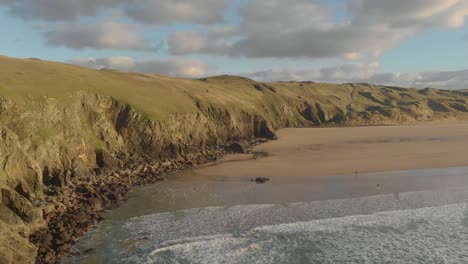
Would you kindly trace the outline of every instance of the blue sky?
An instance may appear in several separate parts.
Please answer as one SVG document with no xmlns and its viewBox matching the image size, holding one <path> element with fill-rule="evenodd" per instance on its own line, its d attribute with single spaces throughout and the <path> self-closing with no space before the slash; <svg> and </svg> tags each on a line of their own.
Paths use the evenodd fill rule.
<svg viewBox="0 0 468 264">
<path fill-rule="evenodd" d="M 399 47 L 388 51 L 379 59 L 381 63 L 387 71 L 442 71 L 462 69 L 468 68 L 468 41 L 468 25 L 457 29 L 432 29 L 417 36 L 401 43 Z"/>
<path fill-rule="evenodd" d="M 468 0 L 387 1 L 383 0 L 290 0 L 195 0 L 139 0 L 132 2 L 120 0 L 97 0 L 93 2 L 85 0 L 0 0 L 0 28 L 3 38 L 0 44 L 1 54 L 14 57 L 35 57 L 48 60 L 67 62 L 93 68 L 108 67 L 126 71 L 144 71 L 188 77 L 223 74 L 238 74 L 261 80 L 306 80 L 335 82 L 372 80 L 378 82 L 411 86 L 438 86 L 444 88 L 465 88 L 464 70 L 468 68 L 468 26 L 465 20 L 468 10 Z M 452 79 L 427 82 L 423 78 L 432 80 L 446 71 L 454 72 Z M 383 75 L 385 79 L 376 78 Z"/>
</svg>

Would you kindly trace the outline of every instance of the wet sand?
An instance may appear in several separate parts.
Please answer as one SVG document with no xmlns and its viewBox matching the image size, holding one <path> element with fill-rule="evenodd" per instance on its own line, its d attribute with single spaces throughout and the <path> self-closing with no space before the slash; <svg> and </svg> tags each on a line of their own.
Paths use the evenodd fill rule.
<svg viewBox="0 0 468 264">
<path fill-rule="evenodd" d="M 266 143 L 256 147 L 253 151 L 266 154 L 266 157 L 255 158 L 251 155 L 238 155 L 227 157 L 227 161 L 211 166 L 200 168 L 195 171 L 198 176 L 242 176 L 246 177 L 257 176 L 269 177 L 276 176 L 321 176 L 370 172 L 395 171 L 408 170 L 424 168 L 442 168 L 464 166 L 468 166 L 468 123 L 460 123 L 458 124 L 422 124 L 401 126 L 338 128 L 286 129 L 279 131 L 279 140 Z"/>
</svg>

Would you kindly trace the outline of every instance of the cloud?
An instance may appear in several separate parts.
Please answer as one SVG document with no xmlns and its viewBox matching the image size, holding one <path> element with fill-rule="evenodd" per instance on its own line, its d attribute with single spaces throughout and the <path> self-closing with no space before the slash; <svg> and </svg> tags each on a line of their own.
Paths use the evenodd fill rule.
<svg viewBox="0 0 468 264">
<path fill-rule="evenodd" d="M 224 21 L 223 15 L 232 1 L 233 0 L 197 0 L 193 1 L 185 0 L 137 0 L 133 1 L 119 0 L 0 0 L 0 3 L 8 7 L 11 14 L 26 20 L 63 21 L 77 20 L 82 17 L 97 17 L 99 13 L 111 10 L 119 10 L 124 15 L 139 22 L 157 24 L 183 23 L 212 24 Z"/>
<path fill-rule="evenodd" d="M 223 15 L 229 5 L 234 1 L 230 0 L 147 0 L 141 0 L 139 1 L 129 1 L 129 3 L 125 5 L 125 13 L 131 18 L 137 21 L 147 23 L 166 24 L 177 23 L 215 24 L 213 23 L 223 22 L 224 18 Z"/>
<path fill-rule="evenodd" d="M 81 21 L 85 18 L 98 18 L 118 12 L 120 20 L 130 19 L 137 23 L 152 25 L 187 23 L 205 25 L 200 32 L 176 32 L 170 35 L 168 41 L 170 53 L 174 55 L 199 54 L 208 54 L 237 57 L 260 58 L 342 58 L 350 60 L 374 60 L 387 50 L 397 47 L 403 41 L 432 28 L 445 27 L 451 28 L 464 26 L 468 10 L 468 0 L 345 0 L 342 4 L 346 6 L 344 14 L 337 15 L 319 0 L 247 0 L 238 10 L 240 21 L 239 25 L 235 25 L 216 27 L 217 24 L 225 22 L 224 15 L 234 0 L 48 0 L 0 0 L 0 4 L 6 7 L 11 14 L 26 20 L 60 21 L 69 26 L 50 24 L 61 32 L 54 34 L 54 30 L 45 34 L 53 45 L 59 45 L 76 48 L 108 46 L 120 48 L 125 47 L 135 50 L 148 49 L 141 38 L 127 33 L 128 39 L 121 37 L 123 42 L 120 46 L 114 41 L 108 41 L 99 37 L 97 31 L 102 32 L 102 24 L 98 24 L 94 31 L 91 26 L 66 24 L 67 21 Z M 80 39 L 71 33 L 67 34 L 66 29 L 79 33 Z M 127 26 L 121 30 L 124 34 L 129 31 Z M 115 32 L 110 39 L 119 39 Z M 75 40 L 81 43 L 75 45 Z"/>
<path fill-rule="evenodd" d="M 329 83 L 368 83 L 403 87 L 420 88 L 459 89 L 468 89 L 468 70 L 432 72 L 398 73 L 380 72 L 381 66 L 376 62 L 369 63 L 360 63 L 344 64 L 331 67 L 327 67 L 298 70 L 282 69 L 271 69 L 239 74 L 246 77 L 260 81 L 266 82 L 289 81 L 309 81 Z M 199 61 L 175 59 L 147 60 L 136 60 L 130 57 L 122 56 L 114 56 L 116 57 L 98 58 L 77 58 L 69 61 L 69 63 L 89 68 L 98 69 L 106 68 L 132 72 L 153 73 L 165 75 L 189 78 L 201 78 L 218 74 L 216 67 Z"/>
<path fill-rule="evenodd" d="M 218 46 L 210 46 L 205 43 L 212 43 L 214 29 L 204 32 L 186 34 L 186 37 L 195 37 L 198 44 L 197 48 L 187 49 L 179 48 L 181 41 L 170 41 L 171 51 L 175 54 L 200 53 L 211 54 L 218 54 L 256 58 L 343 58 L 354 60 L 365 58 L 377 58 L 385 51 L 396 47 L 404 40 L 412 37 L 428 29 L 439 27 L 459 27 L 465 24 L 465 17 L 468 13 L 468 0 L 391 0 L 349 0 L 346 15 L 338 21 L 335 16 L 318 1 L 308 0 L 293 0 L 289 1 L 277 0 L 251 0 L 238 11 L 243 22 L 234 30 L 237 34 L 224 37 L 225 45 L 221 52 Z M 215 39 L 221 44 L 223 37 Z M 236 39 L 229 43 L 228 39 Z"/>
<path fill-rule="evenodd" d="M 320 79 L 330 81 L 334 80 L 339 82 L 342 81 L 356 81 L 368 79 L 372 76 L 379 70 L 380 66 L 381 65 L 376 62 L 371 63 L 363 64 L 347 64 L 330 67 L 320 68 Z"/>
<path fill-rule="evenodd" d="M 170 35 L 168 43 L 169 43 L 170 50 L 171 54 L 178 54 L 176 55 L 183 54 L 192 53 L 202 51 L 206 47 L 208 42 L 205 38 L 204 34 L 200 32 L 177 32 L 179 33 L 174 33 Z"/>
<path fill-rule="evenodd" d="M 137 72 L 158 74 L 190 78 L 201 78 L 213 73 L 215 67 L 199 61 L 174 59 L 150 60 L 136 60 L 130 57 L 120 56 L 115 57 L 101 58 L 77 58 L 69 61 L 69 63 L 89 68 L 98 69 L 106 68 L 132 72 Z"/>
<path fill-rule="evenodd" d="M 197 32 L 177 32 L 170 34 L 168 43 L 171 54 L 176 55 L 183 55 L 193 53 L 202 53 L 223 54 L 228 53 L 232 45 L 226 38 L 236 35 L 236 29 L 232 27 L 225 27 L 223 28 L 218 28 L 211 30 L 207 33 Z"/>
<path fill-rule="evenodd" d="M 367 80 L 376 74 L 380 67 L 379 63 L 373 62 L 372 63 L 362 64 L 357 63 L 353 64 L 345 64 L 336 66 L 302 70 L 274 69 L 261 71 L 245 74 L 248 77 L 261 81 L 265 81 L 269 82 L 274 81 L 306 81 L 329 82 L 337 83 L 352 82 L 360 82 L 363 80 Z"/>
<path fill-rule="evenodd" d="M 52 30 L 42 33 L 48 44 L 54 46 L 63 46 L 68 48 L 80 50 L 85 48 L 102 49 L 129 50 L 150 50 L 151 48 L 149 42 L 138 35 L 136 27 L 131 25 L 115 23 L 85 24 L 66 23 L 55 26 Z"/>
<path fill-rule="evenodd" d="M 100 10 L 105 9 L 114 8 L 124 1 L 120 0 L 0 0 L 0 3 L 8 7 L 11 14 L 12 14 L 26 20 L 31 20 L 36 19 L 49 21 L 70 20 L 74 20 L 83 17 L 89 16 L 93 17 L 97 15 Z"/>
<path fill-rule="evenodd" d="M 258 71 L 242 75 L 260 81 L 272 82 L 281 81 L 308 81 L 332 83 L 367 83 L 405 87 L 420 88 L 425 88 L 430 87 L 444 89 L 468 89 L 468 70 L 433 72 L 409 73 L 390 73 L 380 72 L 380 64 L 375 63 L 361 64 L 357 63 L 353 64 L 347 64 L 331 67 L 313 69 L 301 70 L 275 69 Z"/>
<path fill-rule="evenodd" d="M 350 3 L 350 9 L 354 16 L 356 24 L 385 24 L 392 28 L 396 28 L 409 27 L 413 28 L 418 27 L 422 28 L 442 26 L 451 27 L 461 27 L 464 23 L 464 18 L 468 13 L 468 3 L 464 0 L 414 0 L 410 1 L 400 0 L 387 1 L 383 0 L 352 0 Z"/>
<path fill-rule="evenodd" d="M 387 73 L 377 74 L 369 78 L 369 82 L 373 83 L 390 85 L 408 87 L 425 88 L 427 87 L 445 89 L 468 89 L 468 70 L 460 70 L 458 71 L 430 72 L 414 73 Z"/>
</svg>

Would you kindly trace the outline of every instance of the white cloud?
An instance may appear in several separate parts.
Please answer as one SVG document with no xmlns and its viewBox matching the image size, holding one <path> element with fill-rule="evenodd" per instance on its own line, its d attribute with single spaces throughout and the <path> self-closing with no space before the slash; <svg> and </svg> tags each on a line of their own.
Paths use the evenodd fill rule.
<svg viewBox="0 0 468 264">
<path fill-rule="evenodd" d="M 468 89 L 468 70 L 433 72 L 398 73 L 380 72 L 380 65 L 374 61 L 370 63 L 358 63 L 338 65 L 338 66 L 298 70 L 282 69 L 276 69 L 264 70 L 248 73 L 238 74 L 259 81 L 267 82 L 288 81 L 308 81 L 330 83 L 368 83 L 404 87 L 420 88 L 459 89 Z M 151 60 L 136 60 L 130 57 L 120 56 L 115 57 L 101 58 L 78 58 L 69 61 L 70 63 L 84 67 L 99 69 L 106 68 L 132 72 L 155 73 L 165 75 L 192 78 L 201 78 L 218 74 L 216 67 L 199 61 L 173 59 Z"/>
<path fill-rule="evenodd" d="M 388 1 L 382 0 L 352 0 L 350 3 L 350 8 L 355 19 L 355 24 L 386 24 L 393 28 L 409 27 L 414 28 L 418 27 L 422 28 L 442 26 L 457 27 L 464 24 L 464 17 L 467 13 L 468 3 L 464 0 L 411 0 L 413 1 L 397 0 Z"/>
<path fill-rule="evenodd" d="M 234 0 L 133 0 L 129 1 L 123 0 L 0 0 L 0 7 L 4 6 L 11 15 L 27 20 L 38 20 L 47 21 L 40 26 L 53 29 L 43 33 L 48 44 L 76 49 L 92 48 L 99 49 L 136 50 L 146 50 L 150 48 L 146 40 L 142 39 L 135 31 L 135 27 L 129 24 L 117 23 L 108 23 L 92 22 L 104 18 L 109 21 L 116 19 L 122 21 L 129 19 L 141 24 L 155 25 L 185 23 L 208 25 L 223 22 L 225 12 Z"/>
<path fill-rule="evenodd" d="M 109 69 L 113 69 L 131 72 L 137 72 L 150 73 L 191 78 L 201 78 L 213 73 L 215 67 L 199 61 L 174 59 L 148 60 L 136 60 L 130 57 L 118 56 L 120 57 L 98 58 L 77 58 L 69 61 L 70 63 L 84 67 L 99 69 L 105 68 Z"/>
<path fill-rule="evenodd" d="M 322 80 L 333 81 L 331 80 L 340 81 L 346 81 L 353 80 L 355 81 L 368 79 L 372 76 L 379 70 L 380 66 L 376 61 L 372 63 L 364 64 L 346 64 L 332 67 L 324 68 L 320 69 L 320 75 Z"/>
<path fill-rule="evenodd" d="M 118 56 L 114 57 L 111 57 L 107 58 L 107 66 L 111 66 L 111 68 L 119 69 L 123 69 L 123 70 L 127 69 L 128 70 L 132 69 L 135 65 L 135 62 L 133 58 L 124 56 Z"/>
<path fill-rule="evenodd" d="M 398 86 L 409 87 L 424 88 L 428 87 L 444 89 L 468 89 L 468 70 L 460 70 L 458 71 L 430 72 L 414 73 L 389 73 L 377 74 L 371 77 L 368 81 L 374 83 Z"/>
<path fill-rule="evenodd" d="M 181 55 L 194 53 L 263 58 L 342 58 L 350 60 L 374 60 L 387 50 L 397 47 L 401 42 L 431 28 L 444 27 L 459 27 L 465 24 L 465 17 L 468 13 L 468 0 L 345 0 L 348 6 L 346 14 L 339 19 L 320 0 L 249 0 L 237 11 L 241 19 L 240 25 L 233 25 L 217 27 L 213 25 L 224 22 L 224 15 L 234 0 L 55 0 L 0 0 L 0 5 L 6 6 L 11 14 L 29 20 L 62 21 L 79 20 L 85 17 L 97 18 L 117 13 L 124 19 L 128 18 L 143 24 L 158 24 L 189 23 L 210 26 L 198 32 L 176 32 L 170 35 L 168 41 L 170 54 Z M 129 34 L 129 25 L 120 25 L 124 28 L 119 33 L 117 27 L 106 29 L 111 32 L 102 37 L 98 36 L 102 33 L 102 24 L 97 24 L 94 31 L 91 25 L 74 24 L 58 25 L 51 24 L 51 28 L 59 28 L 45 34 L 52 45 L 61 45 L 79 49 L 85 47 L 107 48 L 140 50 L 148 48 L 142 39 L 135 34 Z M 121 32 L 124 37 L 119 38 Z"/>
<path fill-rule="evenodd" d="M 221 49 L 217 46 L 200 45 L 196 48 L 190 49 L 179 49 L 180 41 L 170 41 L 171 51 L 175 54 L 198 53 L 219 54 L 257 58 L 295 58 L 299 57 L 310 58 L 343 58 L 353 60 L 378 57 L 385 51 L 396 47 L 403 41 L 431 28 L 442 27 L 459 27 L 465 23 L 464 17 L 468 14 L 468 1 L 464 0 L 349 0 L 349 6 L 347 16 L 337 22 L 335 17 L 320 2 L 311 0 L 293 0 L 289 1 L 279 0 L 251 0 L 239 11 L 242 21 L 240 26 L 235 30 L 236 34 L 217 38 L 218 43 L 227 38 L 236 39 L 233 43 L 225 40 L 226 45 Z M 196 36 L 197 43 L 211 43 L 213 39 L 212 35 L 213 29 L 207 33 L 198 33 L 190 32 L 190 36 Z M 177 33 L 178 37 L 183 33 Z"/>
<path fill-rule="evenodd" d="M 171 54 L 184 54 L 197 52 L 203 50 L 207 44 L 208 41 L 205 38 L 203 33 L 199 32 L 180 32 L 171 34 L 168 42 L 171 50 Z"/>
<path fill-rule="evenodd" d="M 57 25 L 51 30 L 43 33 L 43 36 L 49 45 L 56 46 L 62 46 L 78 50 L 87 48 L 100 49 L 131 50 L 147 50 L 151 49 L 149 42 L 138 35 L 136 27 L 131 25 L 115 23 L 85 24 L 66 23 Z"/>
<path fill-rule="evenodd" d="M 260 81 L 272 82 L 281 81 L 308 81 L 334 83 L 367 83 L 396 86 L 404 87 L 423 88 L 427 87 L 444 89 L 468 89 L 468 70 L 437 72 L 405 73 L 390 73 L 380 72 L 380 67 L 378 63 L 358 64 L 348 64 L 332 67 L 302 70 L 274 69 L 270 70 L 266 70 L 243 74 L 245 76 Z"/>
<path fill-rule="evenodd" d="M 193 53 L 202 53 L 223 54 L 228 53 L 233 44 L 229 42 L 227 38 L 231 37 L 236 35 L 237 29 L 230 27 L 224 27 L 222 28 L 218 28 L 211 30 L 206 33 L 198 32 L 178 32 L 172 33 L 169 37 L 168 46 L 169 44 L 170 53 L 174 55 L 183 55 Z"/>
<path fill-rule="evenodd" d="M 277 69 L 261 71 L 245 74 L 248 77 L 261 81 L 306 81 L 329 82 L 337 83 L 352 82 L 360 82 L 363 80 L 369 79 L 377 73 L 380 67 L 379 63 L 373 62 L 372 63 L 362 64 L 357 63 L 355 64 L 345 64 L 332 67 L 328 67 L 300 70 Z"/>
<path fill-rule="evenodd" d="M 25 20 L 41 20 L 40 25 L 48 29 L 41 33 L 47 43 L 52 46 L 61 46 L 77 50 L 87 49 L 148 51 L 157 49 L 165 44 L 165 40 L 153 45 L 140 34 L 140 29 L 149 29 L 153 26 L 182 23 L 197 24 L 191 27 L 198 31 L 170 33 L 167 41 L 170 53 L 174 55 L 202 54 L 254 58 L 284 58 L 295 59 L 338 58 L 350 62 L 339 66 L 317 69 L 293 70 L 289 69 L 257 71 L 249 75 L 255 78 L 269 80 L 310 80 L 332 82 L 366 82 L 419 87 L 433 86 L 443 88 L 464 88 L 466 71 L 411 73 L 381 73 L 378 63 L 373 62 L 386 51 L 397 47 L 404 41 L 432 28 L 455 28 L 463 26 L 468 12 L 468 0 L 342 0 L 346 6 L 344 14 L 336 14 L 319 0 L 247 0 L 238 11 L 240 24 L 226 24 L 224 17 L 233 0 L 0 0 L 0 6 L 6 8 L 10 14 Z M 188 60 L 149 60 L 137 61 L 132 58 L 115 56 L 109 58 L 74 60 L 77 64 L 95 68 L 106 67 L 130 71 L 157 72 L 170 75 L 198 77 L 213 73 L 213 68 L 205 63 Z M 97 22 L 105 18 L 110 21 L 117 17 L 121 21 L 132 21 L 138 25 L 112 22 L 105 23 Z M 168 26 L 162 31 L 175 29 Z"/>
</svg>

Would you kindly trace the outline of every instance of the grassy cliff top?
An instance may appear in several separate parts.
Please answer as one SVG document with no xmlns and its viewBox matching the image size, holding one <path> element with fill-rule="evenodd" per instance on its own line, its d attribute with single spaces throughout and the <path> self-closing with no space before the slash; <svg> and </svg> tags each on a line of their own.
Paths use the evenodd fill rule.
<svg viewBox="0 0 468 264">
<path fill-rule="evenodd" d="M 373 105 L 391 105 L 390 101 L 411 104 L 429 96 L 435 100 L 456 96 L 461 96 L 461 101 L 465 100 L 463 92 L 453 92 L 430 89 L 423 90 L 376 86 L 365 84 L 321 84 L 310 82 L 296 82 L 260 83 L 243 77 L 227 76 L 220 76 L 197 80 L 177 78 L 152 74 L 130 73 L 108 70 L 95 70 L 83 68 L 63 63 L 52 62 L 35 59 L 18 59 L 0 56 L 0 96 L 12 99 L 27 101 L 28 98 L 53 98 L 66 102 L 72 93 L 79 91 L 89 91 L 113 97 L 125 103 L 146 114 L 151 118 L 157 120 L 166 118 L 170 113 L 192 113 L 197 111 L 196 103 L 200 104 L 214 105 L 234 111 L 241 111 L 251 110 L 262 112 L 265 105 L 278 105 L 287 102 L 302 100 L 332 105 L 340 108 L 344 108 L 352 103 L 357 107 L 361 104 L 366 106 Z"/>
</svg>

